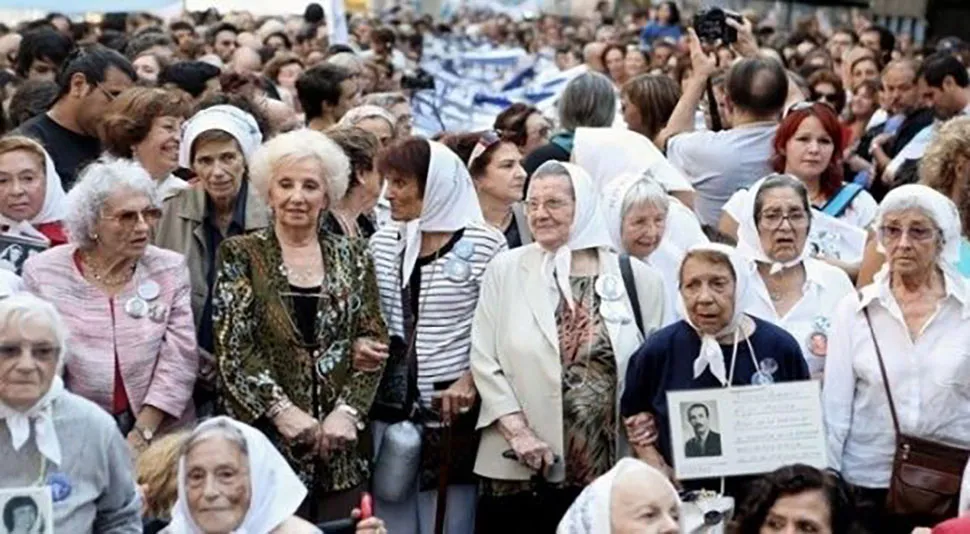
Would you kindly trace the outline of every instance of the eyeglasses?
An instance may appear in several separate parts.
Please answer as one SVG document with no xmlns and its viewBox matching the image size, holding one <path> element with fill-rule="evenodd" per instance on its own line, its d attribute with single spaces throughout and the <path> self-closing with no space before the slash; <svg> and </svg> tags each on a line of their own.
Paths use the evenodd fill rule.
<svg viewBox="0 0 970 534">
<path fill-rule="evenodd" d="M 788 213 L 784 213 L 779 211 L 771 211 L 761 214 L 758 222 L 763 223 L 766 229 L 772 230 L 780 228 L 784 221 L 788 221 L 792 228 L 800 228 L 808 225 L 808 214 L 803 210 L 796 210 Z"/>
<path fill-rule="evenodd" d="M 123 210 L 113 215 L 102 215 L 101 218 L 108 220 L 114 220 L 126 228 L 134 227 L 140 220 L 151 226 L 158 222 L 162 215 L 162 210 L 158 208 L 148 208 L 142 211 L 128 210 Z"/>
<path fill-rule="evenodd" d="M 33 359 L 40 361 L 50 361 L 56 359 L 59 353 L 59 349 L 52 345 L 46 343 L 32 344 L 5 343 L 0 345 L 0 360 L 10 360 L 20 358 L 25 351 L 29 351 Z"/>
<path fill-rule="evenodd" d="M 905 233 L 910 240 L 921 242 L 927 241 L 935 237 L 937 231 L 932 228 L 920 226 L 916 226 L 905 228 L 893 225 L 885 225 L 880 228 L 880 232 L 884 240 L 892 242 L 898 241 Z"/>
<path fill-rule="evenodd" d="M 837 103 L 838 99 L 838 95 L 835 93 L 816 93 L 816 101 L 823 101 L 828 103 L 833 104 Z"/>
<path fill-rule="evenodd" d="M 534 200 L 527 200 L 525 205 L 527 213 L 536 213 L 540 208 L 544 208 L 548 212 L 557 211 L 567 206 L 570 202 L 560 199 L 552 199 L 541 202 Z"/>
</svg>

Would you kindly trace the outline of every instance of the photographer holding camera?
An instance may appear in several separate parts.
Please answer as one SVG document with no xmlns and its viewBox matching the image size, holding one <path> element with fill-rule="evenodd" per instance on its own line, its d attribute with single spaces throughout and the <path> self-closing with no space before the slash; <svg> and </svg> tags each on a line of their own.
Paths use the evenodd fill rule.
<svg viewBox="0 0 970 534">
<path fill-rule="evenodd" d="M 750 21 L 715 8 L 698 15 L 688 33 L 692 73 L 664 131 L 658 137 L 658 143 L 665 147 L 669 161 L 689 177 L 696 191 L 695 209 L 704 225 L 716 226 L 722 206 L 736 190 L 748 186 L 771 171 L 772 142 L 788 91 L 788 80 L 783 66 L 776 59 L 760 56 Z M 731 129 L 720 131 L 693 131 L 695 113 L 708 89 L 710 79 L 718 70 L 716 55 L 710 52 L 718 43 L 729 44 L 743 58 L 729 67 L 725 84 L 727 95 L 725 108 L 711 111 L 728 117 Z"/>
</svg>

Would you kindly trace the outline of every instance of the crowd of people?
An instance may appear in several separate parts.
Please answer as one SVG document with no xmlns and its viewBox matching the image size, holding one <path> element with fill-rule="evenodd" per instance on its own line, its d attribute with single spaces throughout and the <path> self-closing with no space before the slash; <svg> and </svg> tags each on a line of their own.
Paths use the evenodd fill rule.
<svg viewBox="0 0 970 534">
<path fill-rule="evenodd" d="M 143 13 L 78 22 L 58 14 L 0 31 L 0 226 L 0 509 L 8 532 L 223 534 L 380 533 L 861 533 L 970 533 L 970 475 L 961 480 L 970 455 L 970 128 L 970 45 L 949 37 L 925 49 L 857 15 L 849 26 L 823 30 L 814 16 L 782 30 L 754 12 L 727 18 L 720 40 L 698 32 L 670 1 L 616 18 L 604 1 L 585 19 L 544 16 L 523 21 L 464 9 L 443 24 L 398 7 L 375 17 L 351 15 L 347 43 L 331 42 L 322 7 L 311 3 L 303 16 L 265 17 L 208 11 L 165 21 Z M 718 457 L 729 446 L 708 405 L 672 406 L 669 393 L 814 381 L 820 382 L 818 433 L 804 438 L 824 442 L 829 465 L 780 464 L 775 471 L 705 479 L 679 479 L 676 447 L 688 458 Z M 412 84 L 428 56 L 466 45 L 487 49 L 521 48 L 552 72 L 571 73 L 552 117 L 524 102 L 509 105 L 486 131 L 413 132 Z M 672 440 L 681 419 L 695 432 L 683 445 Z"/>
</svg>

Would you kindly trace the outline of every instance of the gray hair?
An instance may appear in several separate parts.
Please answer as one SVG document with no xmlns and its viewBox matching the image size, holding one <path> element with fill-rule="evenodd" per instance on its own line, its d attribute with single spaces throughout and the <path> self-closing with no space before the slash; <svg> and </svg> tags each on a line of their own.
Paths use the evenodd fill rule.
<svg viewBox="0 0 970 534">
<path fill-rule="evenodd" d="M 66 344 L 69 332 L 61 316 L 53 304 L 29 293 L 18 293 L 0 300 L 0 331 L 5 331 L 12 326 L 23 332 L 24 324 L 29 321 L 35 321 L 49 326 L 54 334 L 54 340 L 58 353 L 57 373 L 59 374 L 65 363 L 65 359 L 67 355 Z"/>
<path fill-rule="evenodd" d="M 612 82 L 605 76 L 596 72 L 584 72 L 568 83 L 558 103 L 560 124 L 565 131 L 573 131 L 580 127 L 608 127 L 612 125 L 616 117 L 616 93 Z"/>
<path fill-rule="evenodd" d="M 146 197 L 154 208 L 162 207 L 156 184 L 141 165 L 129 159 L 102 159 L 88 166 L 83 172 L 74 186 L 68 193 L 66 199 L 67 211 L 64 222 L 70 241 L 83 249 L 93 247 L 95 242 L 94 237 L 95 229 L 105 203 L 110 196 L 121 189 L 128 189 Z"/>
<path fill-rule="evenodd" d="M 346 126 L 353 127 L 364 120 L 372 118 L 377 118 L 382 119 L 387 122 L 392 132 L 394 132 L 396 120 L 391 114 L 382 107 L 371 105 L 363 105 L 351 109 L 342 117 L 338 124 L 340 126 Z"/>
<path fill-rule="evenodd" d="M 568 169 L 561 163 L 554 160 L 550 160 L 540 165 L 534 172 L 530 179 L 530 184 L 542 179 L 553 178 L 560 178 L 564 180 L 568 187 L 570 196 L 575 201 L 575 188 L 573 187 L 571 175 Z"/>
<path fill-rule="evenodd" d="M 248 456 L 248 446 L 245 436 L 241 430 L 232 424 L 228 418 L 222 417 L 205 421 L 199 424 L 183 442 L 180 456 L 185 457 L 197 445 L 213 437 L 220 437 L 237 446 L 244 455 Z"/>
<path fill-rule="evenodd" d="M 621 207 L 621 221 L 625 218 L 630 209 L 636 206 L 647 204 L 667 212 L 669 208 L 670 202 L 668 195 L 660 185 L 654 181 L 649 179 L 639 179 L 630 186 L 625 195 Z"/>
<path fill-rule="evenodd" d="M 374 93 L 364 97 L 364 104 L 377 106 L 387 110 L 396 105 L 409 103 L 408 99 L 401 93 L 395 92 L 384 92 L 382 93 Z"/>
<path fill-rule="evenodd" d="M 300 160 L 309 158 L 317 160 L 323 168 L 324 181 L 331 206 L 343 198 L 347 191 L 351 167 L 349 159 L 338 145 L 323 133 L 307 129 L 300 129 L 278 135 L 259 147 L 253 155 L 250 165 L 250 182 L 263 200 L 268 202 L 268 193 L 274 171 L 283 160 Z"/>
<path fill-rule="evenodd" d="M 354 73 L 360 73 L 364 66 L 364 61 L 353 53 L 349 52 L 341 52 L 329 57 L 326 61 L 326 63 L 342 67 Z"/>
</svg>

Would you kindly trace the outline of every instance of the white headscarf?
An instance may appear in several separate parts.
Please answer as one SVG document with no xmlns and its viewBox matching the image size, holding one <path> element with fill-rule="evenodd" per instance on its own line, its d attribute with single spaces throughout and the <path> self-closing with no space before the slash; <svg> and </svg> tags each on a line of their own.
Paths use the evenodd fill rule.
<svg viewBox="0 0 970 534">
<path fill-rule="evenodd" d="M 555 534 L 608 534 L 612 531 L 611 512 L 612 492 L 617 478 L 622 474 L 635 471 L 639 476 L 650 477 L 661 482 L 669 492 L 679 499 L 676 489 L 664 475 L 651 466 L 642 461 L 630 458 L 622 458 L 611 470 L 599 477 L 586 487 L 570 507 L 559 524 Z"/>
<path fill-rule="evenodd" d="M 401 244 L 404 255 L 402 269 L 402 288 L 407 286 L 419 254 L 422 232 L 453 232 L 466 227 L 470 223 L 484 221 L 476 192 L 470 174 L 458 156 L 444 145 L 434 141 L 427 141 L 430 146 L 430 163 L 422 203 L 422 211 L 420 217 L 403 224 L 403 240 Z"/>
<path fill-rule="evenodd" d="M 575 198 L 575 208 L 568 241 L 554 252 L 543 249 L 543 274 L 559 291 L 572 310 L 574 305 L 569 278 L 571 270 L 571 256 L 573 251 L 591 248 L 612 247 L 609 231 L 601 209 L 597 192 L 587 173 L 580 167 L 567 163 L 550 161 L 540 165 L 533 174 L 533 178 L 531 183 L 535 183 L 535 177 L 557 166 L 562 166 L 566 171 L 572 186 Z"/>
<path fill-rule="evenodd" d="M 192 435 L 197 435 L 204 430 L 227 423 L 240 431 L 245 438 L 248 455 L 251 489 L 250 506 L 240 526 L 230 534 L 264 534 L 272 531 L 295 513 L 307 495 L 307 490 L 284 458 L 263 433 L 247 425 L 224 416 L 219 416 L 205 421 L 198 425 Z M 169 529 L 174 534 L 201 534 L 201 529 L 195 524 L 188 506 L 185 480 L 186 476 L 185 455 L 179 458 L 178 479 L 178 495 Z"/>
<path fill-rule="evenodd" d="M 48 240 L 45 236 L 35 229 L 34 226 L 64 220 L 67 212 L 66 199 L 66 194 L 63 188 L 62 181 L 49 154 L 38 144 L 43 153 L 45 165 L 45 196 L 42 207 L 35 217 L 18 223 L 0 216 L 0 223 L 9 227 L 8 233 L 21 234 L 28 238 Z"/>
<path fill-rule="evenodd" d="M 350 127 L 355 126 L 363 120 L 371 118 L 380 118 L 388 122 L 393 132 L 396 122 L 395 118 L 387 111 L 380 107 L 372 105 L 362 105 L 351 109 L 345 113 L 338 124 L 339 126 Z"/>
<path fill-rule="evenodd" d="M 192 146 L 197 137 L 206 131 L 215 130 L 224 131 L 236 139 L 247 161 L 255 150 L 262 143 L 262 136 L 255 118 L 251 115 L 234 106 L 228 105 L 217 105 L 200 111 L 194 115 L 184 124 L 179 149 L 179 166 L 183 168 L 191 168 L 191 156 Z"/>
<path fill-rule="evenodd" d="M 711 372 L 723 385 L 727 385 L 727 374 L 723 354 L 716 337 L 731 333 L 738 333 L 744 313 L 742 305 L 748 285 L 747 272 L 742 260 L 733 248 L 719 243 L 710 243 L 692 246 L 686 253 L 697 251 L 710 251 L 719 253 L 727 257 L 731 264 L 735 277 L 734 312 L 728 324 L 719 332 L 714 335 L 702 333 L 691 320 L 682 295 L 678 302 L 679 312 L 684 319 L 697 333 L 701 339 L 701 345 L 699 353 L 694 361 L 694 378 L 699 378 L 709 366 Z"/>
<path fill-rule="evenodd" d="M 959 261 L 960 257 L 960 243 L 962 232 L 962 225 L 958 210 L 952 200 L 941 193 L 929 187 L 918 184 L 907 184 L 895 188 L 886 195 L 880 204 L 875 221 L 875 227 L 880 234 L 884 219 L 887 214 L 913 208 L 919 208 L 927 213 L 942 233 L 943 244 L 938 263 L 942 269 L 952 270 Z M 878 250 L 885 255 L 886 251 L 882 245 L 881 234 L 877 244 Z"/>
<path fill-rule="evenodd" d="M 762 247 L 760 236 L 755 220 L 756 215 L 756 199 L 761 188 L 766 180 L 776 175 L 772 175 L 761 179 L 752 185 L 745 196 L 741 212 L 742 216 L 739 222 L 737 252 L 747 260 L 771 265 L 769 273 L 774 274 L 802 263 L 808 255 L 809 247 L 807 236 L 801 251 L 794 259 L 786 262 L 779 262 L 769 258 Z"/>
<path fill-rule="evenodd" d="M 630 173 L 639 175 L 647 172 L 667 191 L 693 191 L 693 188 L 681 172 L 674 167 L 649 139 L 633 131 L 613 128 L 584 128 L 576 128 L 572 161 L 586 170 L 600 192 L 611 181 L 621 175 Z"/>
</svg>

